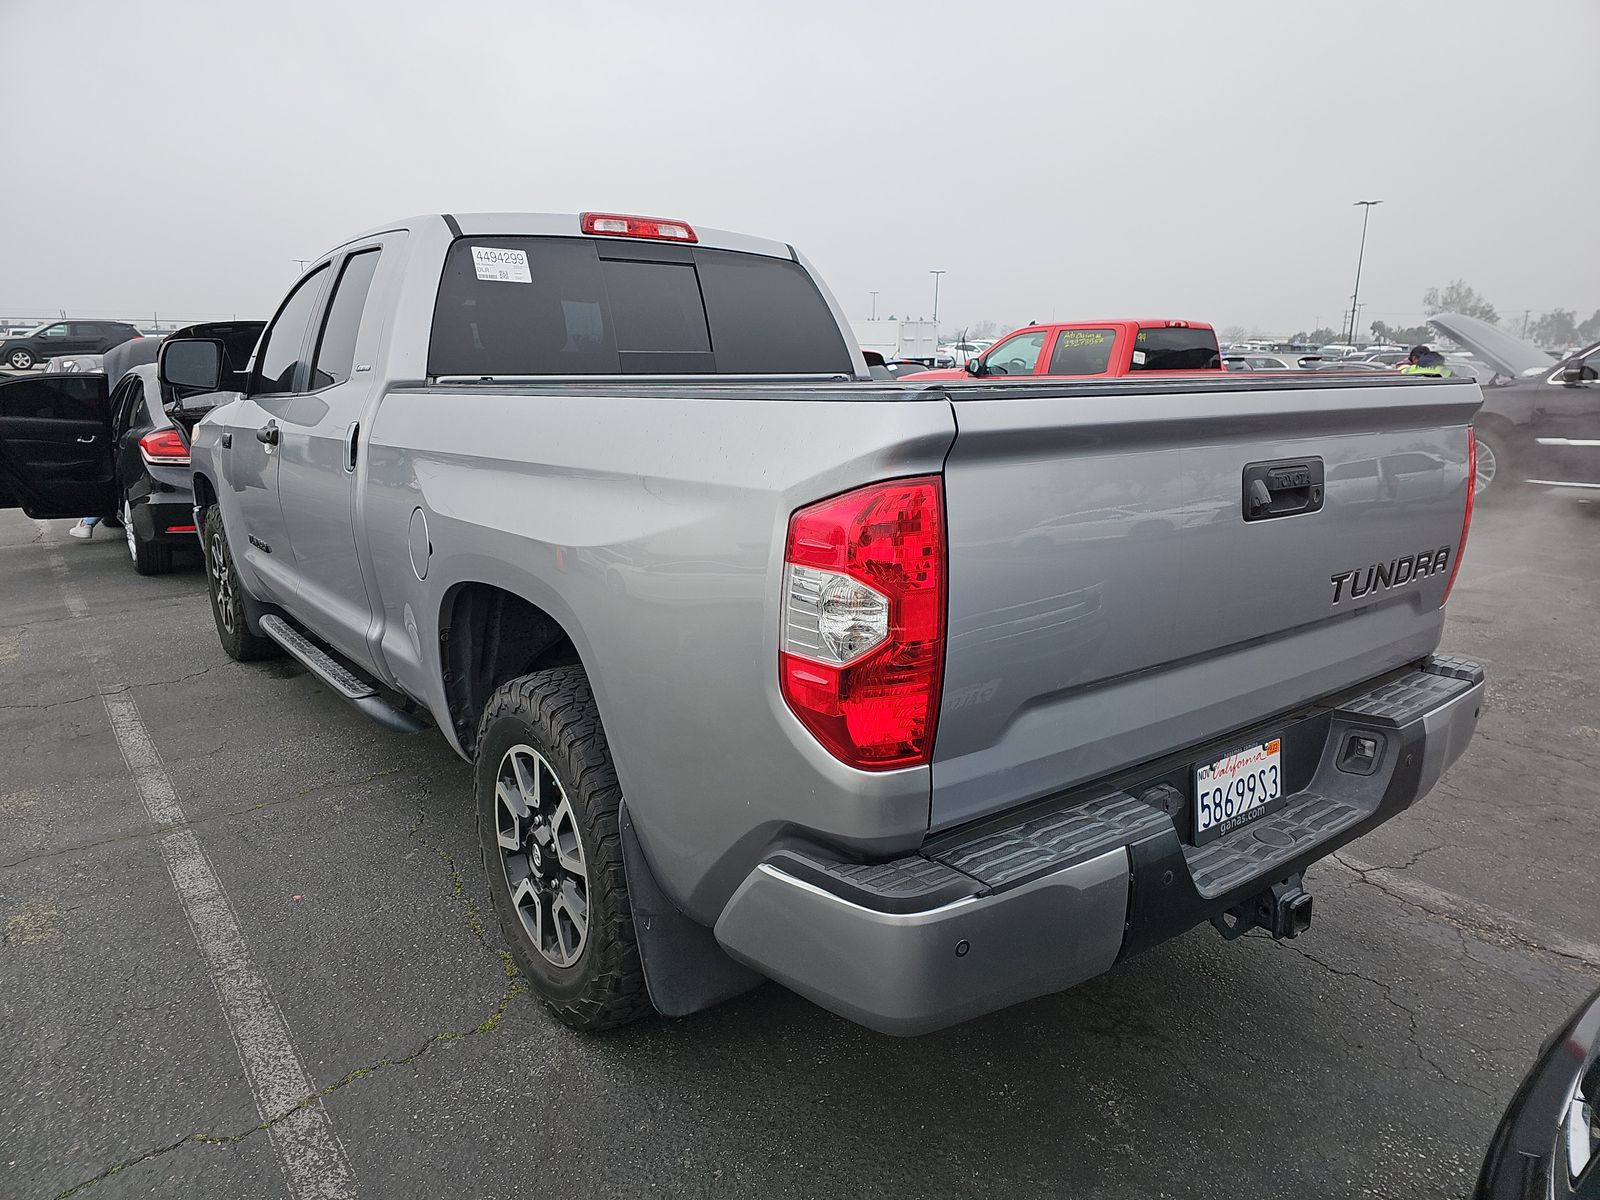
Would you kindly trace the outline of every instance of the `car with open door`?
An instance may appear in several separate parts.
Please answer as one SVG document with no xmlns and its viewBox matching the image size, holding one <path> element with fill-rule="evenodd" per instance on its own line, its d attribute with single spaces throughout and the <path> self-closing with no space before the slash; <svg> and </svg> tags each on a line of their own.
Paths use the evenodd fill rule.
<svg viewBox="0 0 1600 1200">
<path fill-rule="evenodd" d="M 147 357 L 143 352 L 112 350 L 109 376 L 105 371 L 19 376 L 0 381 L 0 507 L 20 507 L 31 517 L 43 519 L 104 515 L 122 523 L 134 569 L 143 575 L 169 572 L 175 551 L 197 546 L 189 472 L 189 445 L 168 410 L 174 408 L 179 419 L 196 419 L 228 393 L 195 395 L 160 386 L 157 365 L 149 361 L 124 367 L 123 362 Z M 223 362 L 222 386 L 237 386 L 264 321 L 233 321 L 198 324 L 179 331 L 183 340 L 204 339 L 216 342 Z"/>
<path fill-rule="evenodd" d="M 1489 378 L 1478 377 L 1484 401 L 1475 423 L 1478 442 L 1478 492 L 1496 494 L 1523 483 L 1589 496 L 1600 493 L 1600 343 L 1595 343 L 1557 362 L 1531 343 L 1480 320 L 1459 314 L 1441 313 L 1427 319 L 1430 327 L 1464 348 L 1493 371 Z"/>
<path fill-rule="evenodd" d="M 113 389 L 103 371 L 22 376 L 0 381 L 0 507 L 21 507 L 28 516 L 41 519 L 101 516 L 115 519 L 123 525 L 134 569 L 145 575 L 169 572 L 175 547 L 197 545 L 188 473 L 190 452 L 161 407 L 155 367 L 147 364 L 128 371 Z"/>
<path fill-rule="evenodd" d="M 45 519 L 108 515 L 114 513 L 116 491 L 110 445 L 111 421 L 106 377 L 98 372 L 51 375 L 24 375 L 0 380 L 0 507 L 20 507 L 30 518 Z"/>
<path fill-rule="evenodd" d="M 189 474 L 190 460 L 189 446 L 165 412 L 156 364 L 143 364 L 130 369 L 113 388 L 110 398 L 110 443 L 112 447 L 116 513 L 123 527 L 133 567 L 141 575 L 164 574 L 172 569 L 175 552 L 199 549 Z"/>
</svg>

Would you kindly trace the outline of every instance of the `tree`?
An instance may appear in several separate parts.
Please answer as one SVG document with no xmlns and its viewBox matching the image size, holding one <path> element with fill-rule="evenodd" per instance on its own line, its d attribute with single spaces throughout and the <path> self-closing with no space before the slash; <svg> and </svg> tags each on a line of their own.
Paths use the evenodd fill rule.
<svg viewBox="0 0 1600 1200">
<path fill-rule="evenodd" d="M 1298 335 L 1292 340 L 1308 342 L 1319 346 L 1337 341 L 1341 335 L 1336 331 L 1327 327 L 1321 327 L 1306 333 Z"/>
<path fill-rule="evenodd" d="M 1418 344 L 1425 344 L 1438 336 L 1426 325 L 1411 327 L 1392 326 L 1380 320 L 1374 320 L 1371 327 L 1374 334 L 1393 344 L 1408 346 Z"/>
<path fill-rule="evenodd" d="M 1542 347 L 1554 349 L 1566 349 L 1579 340 L 1578 325 L 1574 311 L 1557 308 L 1541 315 L 1530 327 L 1531 340 Z"/>
<path fill-rule="evenodd" d="M 1600 310 L 1597 311 L 1577 327 L 1578 340 L 1586 344 L 1595 341 L 1600 341 Z"/>
<path fill-rule="evenodd" d="M 1493 306 L 1462 280 L 1458 279 L 1451 282 L 1441 290 L 1437 287 L 1429 288 L 1423 296 L 1424 311 L 1430 316 L 1440 312 L 1453 312 L 1483 320 L 1491 324 L 1498 324 L 1498 314 Z"/>
</svg>

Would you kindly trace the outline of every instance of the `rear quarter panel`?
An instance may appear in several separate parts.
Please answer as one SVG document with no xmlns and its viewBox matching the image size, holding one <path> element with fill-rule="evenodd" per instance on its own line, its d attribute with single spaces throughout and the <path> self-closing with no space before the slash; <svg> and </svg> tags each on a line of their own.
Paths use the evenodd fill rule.
<svg viewBox="0 0 1600 1200">
<path fill-rule="evenodd" d="M 447 731 L 450 723 L 440 678 L 439 614 L 454 587 L 485 582 L 522 596 L 558 620 L 573 638 L 591 679 L 635 826 L 666 891 L 693 916 L 708 924 L 769 842 L 799 829 L 884 854 L 916 845 L 926 833 L 930 790 L 928 767 L 871 774 L 847 768 L 827 755 L 787 710 L 777 686 L 781 558 L 788 517 L 800 505 L 877 479 L 939 471 L 955 430 L 944 398 L 908 399 L 905 389 L 884 389 L 890 400 L 756 399 L 761 389 L 665 387 L 658 393 L 593 385 L 500 391 L 475 388 L 396 389 L 383 397 L 368 434 L 364 520 L 382 623 L 381 654 L 397 685 L 429 705 Z M 407 534 L 417 509 L 426 519 L 432 553 L 424 580 L 413 570 Z M 837 384 L 836 395 L 868 395 L 863 384 Z"/>
</svg>

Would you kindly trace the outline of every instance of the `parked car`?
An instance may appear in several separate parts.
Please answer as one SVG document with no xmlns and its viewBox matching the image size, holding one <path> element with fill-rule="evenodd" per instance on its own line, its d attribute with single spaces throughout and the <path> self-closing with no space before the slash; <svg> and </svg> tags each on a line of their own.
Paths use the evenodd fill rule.
<svg viewBox="0 0 1600 1200">
<path fill-rule="evenodd" d="M 1600 992 L 1596 992 L 1541 1048 L 1539 1056 L 1507 1108 L 1486 1155 L 1472 1200 L 1600 1200 Z"/>
<path fill-rule="evenodd" d="M 49 360 L 45 367 L 45 373 L 50 374 L 81 372 L 93 372 L 103 370 L 103 356 L 98 354 L 75 354 L 60 356 Z"/>
<path fill-rule="evenodd" d="M 1112 320 L 1034 325 L 1012 332 L 961 368 L 905 377 L 924 382 L 940 379 L 1034 376 L 1114 377 L 1157 371 L 1221 370 L 1222 361 L 1214 330 L 1208 323 L 1160 320 Z"/>
<path fill-rule="evenodd" d="M 73 353 L 101 354 L 118 344 L 142 336 L 134 326 L 122 322 L 69 320 L 55 322 L 38 327 L 24 337 L 7 339 L 0 343 L 0 362 L 14 370 L 28 370 L 38 362 Z"/>
<path fill-rule="evenodd" d="M 1224 368 L 1233 371 L 1277 371 L 1298 370 L 1322 361 L 1314 354 L 1296 355 L 1269 354 L 1257 352 L 1240 353 L 1224 353 L 1223 358 Z"/>
<path fill-rule="evenodd" d="M 888 360 L 878 351 L 863 349 L 861 352 L 871 378 L 889 380 L 901 378 L 911 374 L 925 372 L 930 369 L 926 362 L 900 359 Z"/>
<path fill-rule="evenodd" d="M 1322 360 L 1309 357 L 1300 364 L 1303 369 L 1324 372 L 1364 373 L 1371 372 L 1391 372 L 1396 369 L 1382 363 L 1349 359 Z"/>
<path fill-rule="evenodd" d="M 347 701 L 394 729 L 437 727 L 474 769 L 481 849 L 496 913 L 531 988 L 559 1019 L 584 1030 L 701 1009 L 768 977 L 879 1031 L 914 1034 L 1072 985 L 1199 923 L 1292 938 L 1310 925 L 1305 868 L 1424 795 L 1471 740 L 1484 687 L 1477 665 L 1434 655 L 1470 518 L 1474 384 L 1427 378 L 1151 376 L 1130 409 L 1127 380 L 977 380 L 958 388 L 872 380 L 835 302 L 790 246 L 652 218 L 499 214 L 426 217 L 378 227 L 314 261 L 264 331 L 244 387 L 193 426 L 192 487 L 203 517 L 211 605 L 224 650 L 242 662 L 286 650 Z M 224 382 L 217 340 L 168 338 L 159 359 L 163 386 L 204 391 Z M 1380 481 L 1406 454 L 1431 456 L 1399 489 L 1342 479 L 1349 460 L 1375 461 Z M 71 450 L 93 421 L 31 426 Z M 13 463 L 17 421 L 0 415 L 0 464 Z M 81 512 L 90 491 L 59 487 L 56 503 Z"/>
<path fill-rule="evenodd" d="M 1600 489 L 1600 342 L 1556 363 L 1540 348 L 1495 326 L 1461 314 L 1440 313 L 1428 319 L 1428 325 L 1492 368 L 1492 377 L 1480 381 L 1485 402 L 1476 423 L 1479 441 L 1478 490 L 1493 494 L 1522 483 L 1591 496 Z"/>
<path fill-rule="evenodd" d="M 171 571 L 175 549 L 199 548 L 190 483 L 188 442 L 173 427 L 158 383 L 153 340 L 126 341 L 107 352 L 100 371 L 56 372 L 0 380 L 0 496 L 36 516 L 113 516 L 123 527 L 135 571 L 146 576 Z M 224 350 L 224 368 L 242 369 L 264 321 L 202 324 L 185 328 L 187 337 L 215 337 Z M 200 404 L 199 413 L 210 407 L 206 397 L 194 397 Z M 64 505 L 85 505 L 67 513 Z M 239 374 L 222 381 L 238 383 Z"/>
</svg>

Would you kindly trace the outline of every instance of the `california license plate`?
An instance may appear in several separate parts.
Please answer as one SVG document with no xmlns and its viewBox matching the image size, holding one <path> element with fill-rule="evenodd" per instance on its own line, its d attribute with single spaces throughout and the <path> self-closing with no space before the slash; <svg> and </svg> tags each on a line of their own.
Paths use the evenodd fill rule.
<svg viewBox="0 0 1600 1200">
<path fill-rule="evenodd" d="M 1223 836 L 1270 813 L 1281 806 L 1284 799 L 1280 739 L 1276 738 L 1232 752 L 1216 761 L 1195 768 L 1194 843 L 1199 845 Z"/>
</svg>

